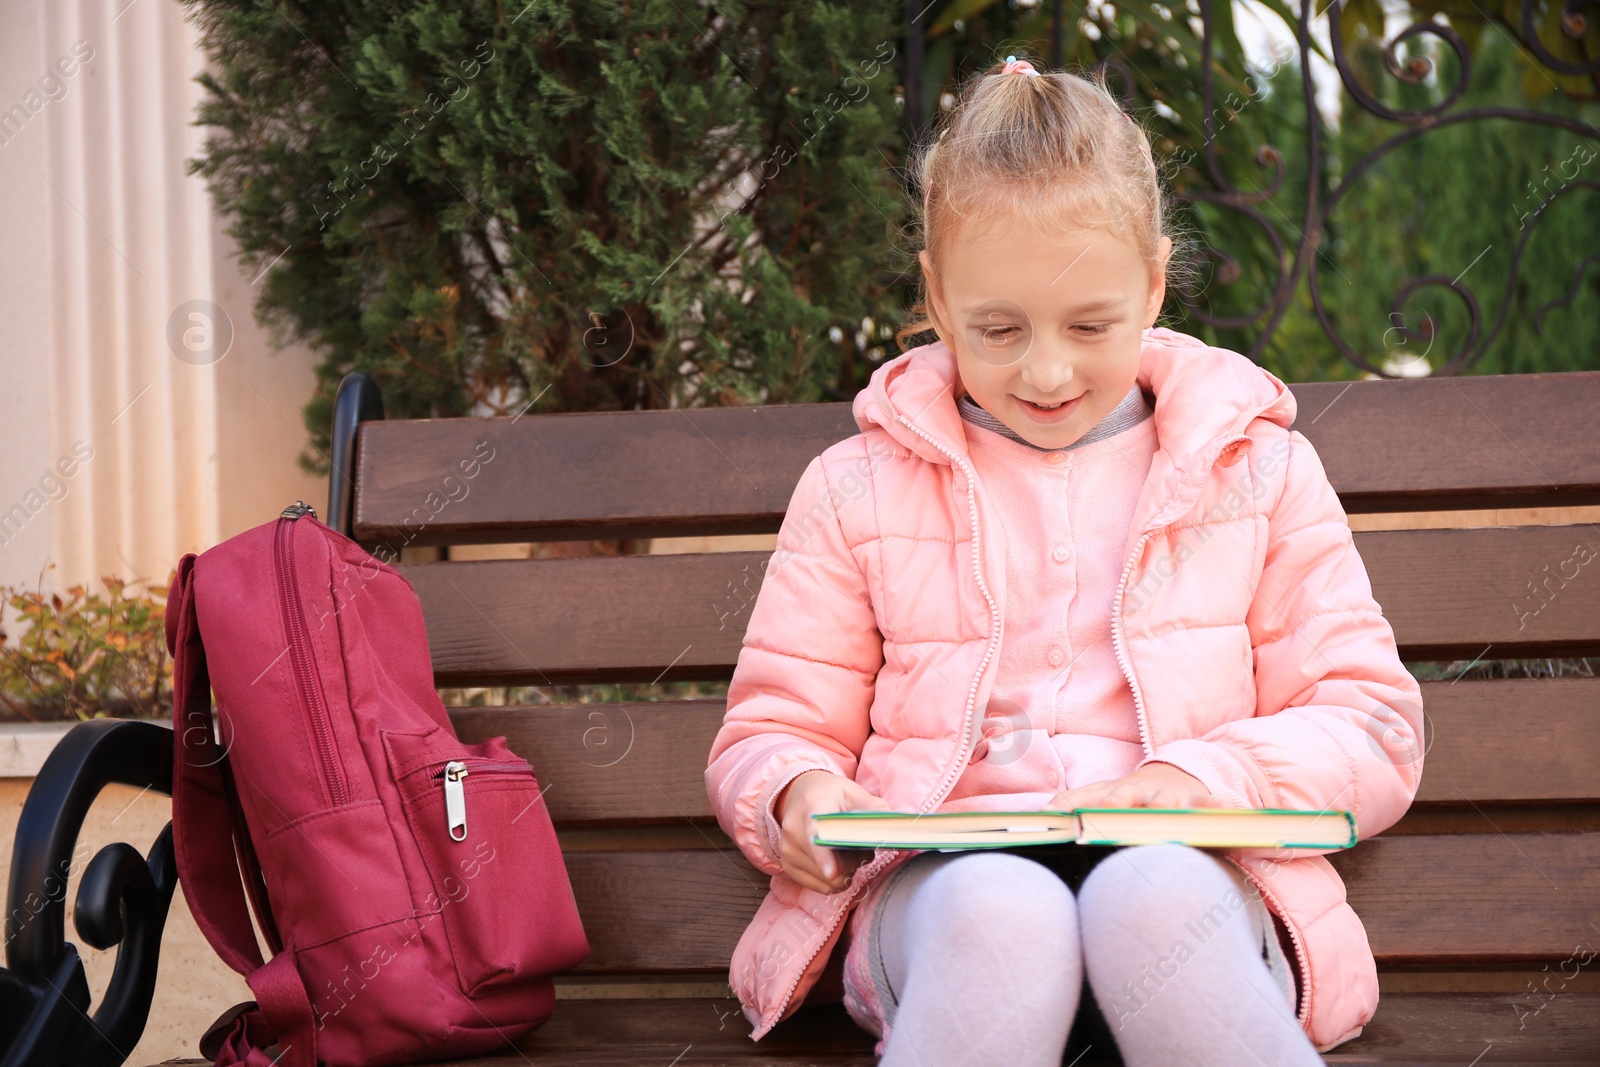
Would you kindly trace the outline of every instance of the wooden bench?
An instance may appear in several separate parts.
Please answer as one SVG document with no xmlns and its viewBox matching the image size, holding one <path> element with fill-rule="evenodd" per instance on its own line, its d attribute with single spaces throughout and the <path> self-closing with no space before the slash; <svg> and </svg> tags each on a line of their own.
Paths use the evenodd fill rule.
<svg viewBox="0 0 1600 1067">
<path fill-rule="evenodd" d="M 1428 753 L 1418 802 L 1394 829 L 1333 858 L 1366 925 L 1386 991 L 1363 1036 L 1328 1053 L 1328 1063 L 1600 1063 L 1600 868 L 1600 678 L 1555 677 L 1424 681 Z M 730 952 L 768 886 L 712 819 L 702 777 L 722 700 L 451 709 L 458 734 L 470 743 L 499 733 L 540 769 L 593 951 L 585 965 L 560 980 L 563 998 L 552 1021 L 520 1044 L 522 1056 L 539 1064 L 871 1064 L 872 1039 L 843 1014 L 833 972 L 798 1013 L 757 1044 L 725 983 Z M 371 548 L 776 532 L 798 477 L 813 455 L 856 431 L 848 404 L 832 404 L 385 422 L 365 379 L 349 377 L 338 401 L 335 483 L 329 520 Z M 732 673 L 767 551 L 400 563 L 422 601 L 440 687 L 726 679 Z M 1600 373 L 1296 384 L 1299 418 L 1350 514 L 1600 505 L 1600 456 L 1589 419 L 1600 406 Z M 1600 537 L 1590 525 L 1363 531 L 1355 539 L 1408 662 L 1600 655 Z M 89 734 L 42 779 L 24 817 L 12 902 L 48 870 L 46 844 L 69 847 L 77 828 L 62 780 L 96 791 L 107 776 L 161 786 L 159 727 L 147 726 L 145 754 L 92 758 Z M 461 457 L 482 460 L 471 481 L 446 482 Z"/>
</svg>

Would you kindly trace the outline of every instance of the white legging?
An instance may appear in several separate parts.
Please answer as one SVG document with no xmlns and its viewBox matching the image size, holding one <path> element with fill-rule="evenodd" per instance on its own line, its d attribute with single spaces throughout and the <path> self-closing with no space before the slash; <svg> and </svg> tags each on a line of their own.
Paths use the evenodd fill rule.
<svg viewBox="0 0 1600 1067">
<path fill-rule="evenodd" d="M 1085 977 L 1127 1067 L 1195 1065 L 1321 1067 L 1322 1059 L 1295 1019 L 1294 1006 L 1263 960 L 1258 921 L 1219 858 L 1181 844 L 1120 848 L 1090 870 L 1076 894 L 1046 865 L 1013 853 L 982 852 L 924 853 L 908 861 L 884 899 L 875 923 L 890 1022 L 880 1067 L 945 1067 L 975 1065 L 1056 1067 L 1062 1063 Z M 1095 1049 L 1088 1061 L 1111 1050 Z"/>
</svg>

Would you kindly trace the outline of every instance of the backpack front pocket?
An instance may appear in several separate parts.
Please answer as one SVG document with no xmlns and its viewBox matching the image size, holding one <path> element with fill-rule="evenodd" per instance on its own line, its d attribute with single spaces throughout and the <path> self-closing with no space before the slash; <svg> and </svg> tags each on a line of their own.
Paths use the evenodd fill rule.
<svg viewBox="0 0 1600 1067">
<path fill-rule="evenodd" d="M 425 734 L 384 733 L 385 742 L 406 815 L 432 884 L 432 896 L 419 911 L 420 922 L 442 920 L 463 992 L 475 997 L 569 969 L 585 960 L 589 950 L 551 820 L 532 766 L 508 751 L 502 737 L 465 747 L 438 729 Z"/>
</svg>

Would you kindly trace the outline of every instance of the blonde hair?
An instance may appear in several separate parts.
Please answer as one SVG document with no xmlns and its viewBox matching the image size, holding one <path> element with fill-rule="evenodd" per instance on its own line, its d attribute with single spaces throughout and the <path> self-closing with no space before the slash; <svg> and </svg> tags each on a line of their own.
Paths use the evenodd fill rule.
<svg viewBox="0 0 1600 1067">
<path fill-rule="evenodd" d="M 1007 65 L 999 63 L 966 81 L 956 105 L 945 114 L 941 129 L 913 151 L 910 166 L 921 201 L 921 239 L 936 264 L 960 226 L 976 218 L 995 218 L 1008 210 L 1035 224 L 1062 227 L 1110 226 L 1127 235 L 1154 271 L 1161 268 L 1161 237 L 1169 235 L 1169 204 L 1153 162 L 1145 131 L 1126 114 L 1099 74 L 1091 78 L 1059 70 L 1030 74 L 1005 71 Z M 895 333 L 902 351 L 908 337 L 938 329 L 931 317 L 925 276 L 908 323 Z"/>
</svg>

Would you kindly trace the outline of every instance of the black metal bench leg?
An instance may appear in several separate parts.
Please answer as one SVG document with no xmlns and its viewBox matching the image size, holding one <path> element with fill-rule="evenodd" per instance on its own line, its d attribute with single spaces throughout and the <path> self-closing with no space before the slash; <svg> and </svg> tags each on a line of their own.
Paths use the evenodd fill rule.
<svg viewBox="0 0 1600 1067">
<path fill-rule="evenodd" d="M 65 941 L 65 895 L 78 853 L 77 842 L 84 818 L 96 797 L 110 783 L 126 784 L 170 794 L 174 745 L 171 728 L 153 722 L 97 720 L 76 725 L 55 747 L 31 788 L 16 831 L 6 914 L 6 969 L 0 969 L 0 1067 L 114 1067 L 124 1062 L 144 1030 L 154 992 L 161 935 L 177 879 L 170 824 L 160 833 L 147 858 L 125 843 L 109 844 L 84 866 L 75 905 L 75 926 L 80 937 L 98 950 L 120 945 L 112 978 L 99 1007 L 92 1012 L 82 962 L 75 947 Z"/>
</svg>

